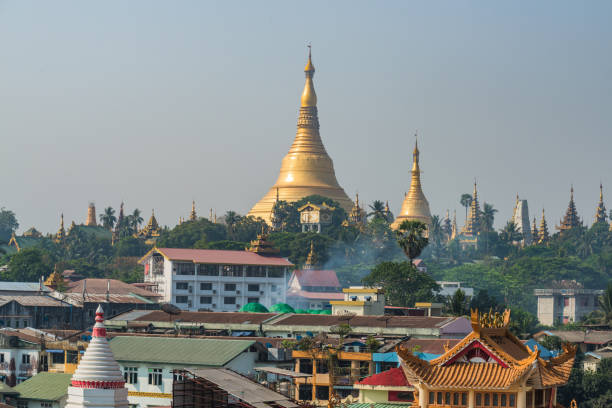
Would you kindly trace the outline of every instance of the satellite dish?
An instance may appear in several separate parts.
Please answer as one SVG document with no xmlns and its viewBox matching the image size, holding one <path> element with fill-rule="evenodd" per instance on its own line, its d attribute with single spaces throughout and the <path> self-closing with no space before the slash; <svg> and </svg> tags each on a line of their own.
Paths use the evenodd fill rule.
<svg viewBox="0 0 612 408">
<path fill-rule="evenodd" d="M 172 315 L 177 315 L 181 313 L 181 309 L 174 305 L 169 303 L 165 303 L 161 305 L 161 310 L 166 313 Z"/>
</svg>

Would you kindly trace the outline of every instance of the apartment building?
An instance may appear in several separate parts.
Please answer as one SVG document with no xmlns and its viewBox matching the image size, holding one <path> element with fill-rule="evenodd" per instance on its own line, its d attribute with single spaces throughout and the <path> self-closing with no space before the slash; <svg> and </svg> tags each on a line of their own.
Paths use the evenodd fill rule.
<svg viewBox="0 0 612 408">
<path fill-rule="evenodd" d="M 163 248 L 153 248 L 139 261 L 144 267 L 144 281 L 153 284 L 152 289 L 161 295 L 161 301 L 171 303 L 184 310 L 193 311 L 203 310 L 218 311 L 238 311 L 240 307 L 248 303 L 259 303 L 267 307 L 286 302 L 286 294 L 287 280 L 293 264 L 283 257 L 249 251 Z"/>
</svg>

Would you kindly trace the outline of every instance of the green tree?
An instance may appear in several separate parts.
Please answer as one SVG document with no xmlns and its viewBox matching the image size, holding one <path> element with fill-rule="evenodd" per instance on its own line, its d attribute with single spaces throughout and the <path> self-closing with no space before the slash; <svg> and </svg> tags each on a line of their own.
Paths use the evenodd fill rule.
<svg viewBox="0 0 612 408">
<path fill-rule="evenodd" d="M 523 338 L 527 338 L 534 333 L 538 325 L 537 317 L 533 314 L 520 308 L 511 308 L 511 319 L 509 327 L 512 332 L 518 337 Z"/>
<path fill-rule="evenodd" d="M 47 276 L 53 271 L 54 261 L 48 252 L 35 248 L 28 248 L 14 254 L 9 261 L 7 271 L 2 274 L 2 279 L 8 281 L 37 282 L 42 276 Z"/>
<path fill-rule="evenodd" d="M 20 226 L 13 211 L 5 209 L 3 206 L 0 210 L 0 241 L 7 242 L 9 241 L 11 237 L 13 232 Z"/>
<path fill-rule="evenodd" d="M 473 199 L 472 195 L 468 193 L 463 193 L 460 198 L 460 202 L 461 206 L 465 207 L 465 217 L 467 221 L 468 208 L 472 205 L 471 204 Z"/>
<path fill-rule="evenodd" d="M 224 217 L 224 222 L 227 227 L 228 234 L 231 238 L 233 236 L 234 228 L 235 225 L 239 222 L 242 217 L 237 213 L 234 211 L 230 210 L 228 211 L 227 211 Z"/>
<path fill-rule="evenodd" d="M 467 312 L 467 298 L 464 291 L 458 288 L 453 295 L 448 298 L 446 306 L 447 310 L 451 315 L 456 316 L 464 316 Z"/>
<path fill-rule="evenodd" d="M 484 312 L 490 310 L 501 312 L 503 308 L 499 303 L 496 298 L 490 296 L 487 290 L 479 290 L 476 295 L 471 299 L 470 304 L 470 309 L 477 309 Z"/>
<path fill-rule="evenodd" d="M 416 269 L 412 263 L 405 262 L 383 262 L 375 266 L 370 273 L 362 281 L 363 284 L 371 287 L 382 287 L 385 292 L 385 297 L 388 304 L 396 306 L 413 307 L 415 302 L 424 301 L 431 301 L 435 299 L 434 291 L 439 291 L 439 287 L 433 278 L 426 273 L 420 272 Z"/>
<path fill-rule="evenodd" d="M 234 223 L 231 235 L 228 229 L 228 235 L 235 241 L 247 242 L 256 239 L 257 235 L 264 231 L 268 231 L 268 226 L 266 222 L 261 218 L 256 218 L 252 216 L 244 216 L 246 217 L 241 217 L 238 221 Z"/>
<path fill-rule="evenodd" d="M 501 240 L 509 244 L 523 240 L 522 239 L 522 234 L 519 232 L 515 222 L 513 221 L 508 221 L 505 227 L 501 230 L 499 235 Z"/>
<path fill-rule="evenodd" d="M 142 257 L 151 247 L 145 244 L 144 240 L 131 236 L 120 239 L 113 247 L 113 252 L 116 257 Z"/>
<path fill-rule="evenodd" d="M 211 222 L 203 217 L 195 221 L 182 223 L 170 230 L 166 230 L 162 231 L 161 235 L 157 242 L 157 247 L 188 248 L 193 248 L 197 241 L 209 243 L 227 239 L 227 232 L 225 226 L 221 224 Z"/>
<path fill-rule="evenodd" d="M 607 287 L 602 296 L 598 300 L 598 304 L 601 311 L 603 315 L 602 318 L 602 323 L 612 325 L 612 281 L 609 281 Z"/>
<path fill-rule="evenodd" d="M 382 201 L 378 200 L 376 200 L 371 204 L 369 205 L 369 209 L 371 210 L 367 215 L 368 218 L 372 217 L 376 219 L 385 219 L 386 221 L 385 205 Z"/>
<path fill-rule="evenodd" d="M 482 225 L 481 225 L 484 232 L 488 232 L 493 231 L 493 226 L 494 224 L 495 214 L 499 211 L 493 207 L 493 205 L 485 202 L 481 214 Z"/>
<path fill-rule="evenodd" d="M 115 210 L 111 207 L 110 206 L 106 208 L 105 208 L 103 212 L 99 217 L 102 224 L 104 228 L 105 228 L 111 231 L 114 226 L 117 219 L 114 214 L 115 214 Z"/>
<path fill-rule="evenodd" d="M 429 241 L 425 234 L 427 230 L 427 225 L 421 221 L 405 220 L 400 225 L 396 232 L 396 238 L 398 243 L 406 255 L 411 261 L 418 257 L 422 251 L 427 245 Z"/>
<path fill-rule="evenodd" d="M 138 231 L 140 229 L 140 225 L 142 224 L 144 220 L 141 214 L 141 212 L 137 207 L 136 210 L 135 208 L 130 216 L 130 220 L 131 226 L 134 231 Z"/>
</svg>

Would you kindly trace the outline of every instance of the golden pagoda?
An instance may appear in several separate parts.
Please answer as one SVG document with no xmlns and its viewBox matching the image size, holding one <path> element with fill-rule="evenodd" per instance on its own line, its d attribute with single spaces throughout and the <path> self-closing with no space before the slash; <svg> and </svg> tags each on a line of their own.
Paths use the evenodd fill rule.
<svg viewBox="0 0 612 408">
<path fill-rule="evenodd" d="M 64 226 L 64 217 L 62 212 L 60 219 L 60 227 L 57 232 L 55 238 L 55 242 L 58 243 L 62 242 L 65 238 L 66 236 L 66 232 Z"/>
<path fill-rule="evenodd" d="M 533 220 L 531 232 L 532 240 L 532 244 L 537 244 L 538 242 L 538 238 L 539 234 L 536 223 L 536 217 L 534 217 Z"/>
<path fill-rule="evenodd" d="M 139 231 L 135 236 L 139 238 L 144 238 L 146 243 L 154 243 L 161 233 L 161 229 L 156 219 L 154 214 L 154 210 L 152 210 L 152 214 L 146 226 Z M 182 223 L 182 218 L 180 218 L 178 222 Z"/>
<path fill-rule="evenodd" d="M 473 236 L 477 235 L 480 231 L 480 210 L 477 193 L 477 185 L 474 181 L 474 187 L 472 200 L 469 215 L 463 230 L 461 234 L 468 236 Z"/>
<path fill-rule="evenodd" d="M 303 267 L 304 270 L 309 270 L 314 269 L 318 262 L 318 258 L 314 249 L 314 245 L 313 241 L 311 241 L 310 246 L 310 250 L 307 256 L 306 262 L 305 263 Z"/>
<path fill-rule="evenodd" d="M 95 204 L 92 202 L 90 202 L 88 208 L 86 226 L 97 226 Z"/>
<path fill-rule="evenodd" d="M 195 206 L 195 201 L 192 201 L 192 207 L 190 215 L 190 221 L 194 221 L 197 220 L 197 216 Z M 212 223 L 212 220 L 211 221 Z"/>
<path fill-rule="evenodd" d="M 45 281 L 44 285 L 55 290 L 61 289 L 65 284 L 65 282 L 63 276 L 58 272 L 57 263 L 54 268 L 54 270 Z"/>
<path fill-rule="evenodd" d="M 601 222 L 605 223 L 607 219 L 606 209 L 604 204 L 603 201 L 603 193 L 602 189 L 603 189 L 601 182 L 600 184 L 600 196 L 598 205 L 596 211 L 595 219 L 595 223 Z"/>
<path fill-rule="evenodd" d="M 454 210 L 453 215 L 453 217 L 451 229 L 450 240 L 454 240 L 457 237 L 458 231 L 457 223 L 456 218 L 456 210 Z"/>
<path fill-rule="evenodd" d="M 289 202 L 294 202 L 310 195 L 320 195 L 336 201 L 345 211 L 349 212 L 353 203 L 339 184 L 336 178 L 332 160 L 327 153 L 320 137 L 316 95 L 313 82 L 313 78 L 315 71 L 311 58 L 310 48 L 305 70 L 306 80 L 301 99 L 301 105 L 297 125 L 297 131 L 295 139 L 288 153 L 283 159 L 277 181 L 268 192 L 249 212 L 247 216 L 259 217 L 270 223 L 272 210 L 277 198 Z"/>
<path fill-rule="evenodd" d="M 348 215 L 348 219 L 345 225 L 350 225 L 354 226 L 361 227 L 365 224 L 367 220 L 367 216 L 365 210 L 360 206 L 359 197 L 358 193 L 356 193 L 356 199 Z"/>
<path fill-rule="evenodd" d="M 543 208 L 542 212 L 542 216 L 538 236 L 538 241 L 537 239 L 538 244 L 544 244 L 548 242 L 549 238 L 549 234 L 546 220 L 545 219 L 545 212 Z"/>
<path fill-rule="evenodd" d="M 278 248 L 274 247 L 274 243 L 268 240 L 268 236 L 265 232 L 263 226 L 261 232 L 257 236 L 256 240 L 252 240 L 250 243 L 250 247 L 245 248 L 245 250 L 251 252 L 264 256 L 279 256 L 280 252 Z"/>
<path fill-rule="evenodd" d="M 420 177 L 419 156 L 418 144 L 415 139 L 415 147 L 413 151 L 413 160 L 411 181 L 410 188 L 404 199 L 400 212 L 390 226 L 394 230 L 398 229 L 402 222 L 406 220 L 412 220 L 424 222 L 428 227 L 431 225 L 431 216 L 429 204 L 422 190 Z"/>
<path fill-rule="evenodd" d="M 555 228 L 562 233 L 573 228 L 582 226 L 582 223 L 577 213 L 577 212 L 574 200 L 574 190 L 572 185 L 570 192 L 570 199 L 567 210 L 563 218 L 560 222 L 560 225 Z"/>
</svg>

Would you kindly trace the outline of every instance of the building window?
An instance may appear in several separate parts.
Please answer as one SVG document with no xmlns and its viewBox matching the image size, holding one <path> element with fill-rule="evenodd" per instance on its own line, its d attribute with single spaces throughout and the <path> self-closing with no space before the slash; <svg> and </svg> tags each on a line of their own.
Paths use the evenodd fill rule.
<svg viewBox="0 0 612 408">
<path fill-rule="evenodd" d="M 212 283 L 200 283 L 200 290 L 204 291 L 208 291 L 212 290 Z"/>
<path fill-rule="evenodd" d="M 312 360 L 308 359 L 299 359 L 299 372 L 303 374 L 312 374 L 313 372 L 313 365 Z"/>
<path fill-rule="evenodd" d="M 0 353 L 0 363 L 4 363 L 5 361 L 4 353 Z"/>
<path fill-rule="evenodd" d="M 208 296 L 201 296 L 200 299 L 200 304 L 212 304 L 212 297 Z"/>
<path fill-rule="evenodd" d="M 429 392 L 429 404 L 433 405 L 435 402 L 435 392 Z"/>
<path fill-rule="evenodd" d="M 53 406 L 52 402 L 41 402 L 40 404 L 41 408 L 51 408 Z"/>
<path fill-rule="evenodd" d="M 138 368 L 136 367 L 126 367 L 124 371 L 124 378 L 126 383 L 129 384 L 137 384 L 138 375 L 137 374 Z"/>
<path fill-rule="evenodd" d="M 246 276 L 249 277 L 266 277 L 266 271 L 264 266 L 246 266 Z"/>
<path fill-rule="evenodd" d="M 188 303 L 188 296 L 176 296 L 176 303 L 180 303 L 184 304 Z"/>
<path fill-rule="evenodd" d="M 274 267 L 272 266 L 268 268 L 268 277 L 273 278 L 280 278 L 284 277 L 284 268 L 282 267 Z"/>
<path fill-rule="evenodd" d="M 516 395 L 514 394 L 509 394 L 509 407 L 515 407 L 516 399 Z"/>
<path fill-rule="evenodd" d="M 69 364 L 78 364 L 78 358 L 79 352 L 76 350 L 67 350 L 66 353 L 66 362 Z"/>
<path fill-rule="evenodd" d="M 276 292 L 278 289 L 277 285 L 273 284 L 271 286 L 271 292 Z"/>
<path fill-rule="evenodd" d="M 183 262 L 178 262 L 174 264 L 174 268 L 176 272 L 177 275 L 194 275 L 195 273 L 195 264 L 191 263 Z"/>
<path fill-rule="evenodd" d="M 161 385 L 162 383 L 162 369 L 155 368 L 152 368 L 148 369 L 148 383 L 151 385 Z"/>
<path fill-rule="evenodd" d="M 30 355 L 28 354 L 23 354 L 22 357 L 22 364 L 30 364 Z"/>
<path fill-rule="evenodd" d="M 198 267 L 198 275 L 211 276 L 219 276 L 219 265 L 217 264 L 199 264 Z"/>
<path fill-rule="evenodd" d="M 232 292 L 236 291 L 236 284 L 231 283 L 226 283 L 224 286 L 224 290 L 227 292 Z"/>
<path fill-rule="evenodd" d="M 298 399 L 301 400 L 311 401 L 313 396 L 312 393 L 312 385 L 310 384 L 300 384 L 299 386 Z"/>
<path fill-rule="evenodd" d="M 438 392 L 437 395 L 437 399 L 436 401 L 438 405 L 442 405 L 443 403 L 443 394 L 442 392 Z"/>
<path fill-rule="evenodd" d="M 315 393 L 316 399 L 321 400 L 328 400 L 329 398 L 329 386 L 316 386 L 316 390 Z"/>
<path fill-rule="evenodd" d="M 243 275 L 242 266 L 240 265 L 223 265 L 222 270 L 222 276 L 231 277 L 242 277 Z"/>
<path fill-rule="evenodd" d="M 564 306 L 567 306 L 565 307 L 569 306 L 569 300 L 571 300 L 567 297 L 566 296 L 563 300 L 564 302 Z"/>
<path fill-rule="evenodd" d="M 63 350 L 62 352 L 58 353 L 52 353 L 52 364 L 64 364 L 65 362 L 65 358 Z"/>
<path fill-rule="evenodd" d="M 251 297 L 247 298 L 247 303 L 259 303 L 259 298 L 255 297 Z"/>
<path fill-rule="evenodd" d="M 17 403 L 17 408 L 28 408 L 28 403 L 27 401 L 19 400 Z"/>
<path fill-rule="evenodd" d="M 251 292 L 258 292 L 260 289 L 260 285 L 258 284 L 248 284 L 248 291 Z"/>
<path fill-rule="evenodd" d="M 228 305 L 232 304 L 236 304 L 236 297 L 224 297 L 224 304 Z"/>
<path fill-rule="evenodd" d="M 180 374 L 174 373 L 173 376 L 173 382 L 183 382 L 184 380 L 184 376 Z"/>
<path fill-rule="evenodd" d="M 25 329 L 28 325 L 28 321 L 27 320 L 23 320 L 23 326 Z"/>
<path fill-rule="evenodd" d="M 179 290 L 187 290 L 189 286 L 188 283 L 189 282 L 176 282 L 176 289 Z"/>
</svg>

